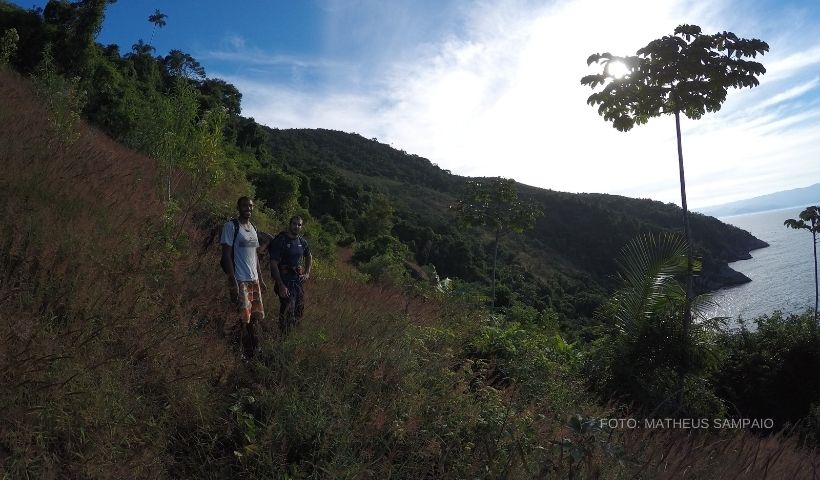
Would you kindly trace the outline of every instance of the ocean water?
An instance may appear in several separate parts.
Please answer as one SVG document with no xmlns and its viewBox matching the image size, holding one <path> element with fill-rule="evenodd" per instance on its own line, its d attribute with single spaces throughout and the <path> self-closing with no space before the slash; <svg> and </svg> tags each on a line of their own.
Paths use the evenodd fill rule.
<svg viewBox="0 0 820 480">
<path fill-rule="evenodd" d="M 743 285 L 719 290 L 712 295 L 718 306 L 711 315 L 748 319 L 779 310 L 786 313 L 801 313 L 807 308 L 813 308 L 815 292 L 812 235 L 806 230 L 797 230 L 785 227 L 782 222 L 789 218 L 796 218 L 805 207 L 795 207 L 787 209 L 720 218 L 723 222 L 736 226 L 769 243 L 769 247 L 751 251 L 752 259 L 733 262 L 730 267 L 746 275 L 753 281 Z"/>
</svg>

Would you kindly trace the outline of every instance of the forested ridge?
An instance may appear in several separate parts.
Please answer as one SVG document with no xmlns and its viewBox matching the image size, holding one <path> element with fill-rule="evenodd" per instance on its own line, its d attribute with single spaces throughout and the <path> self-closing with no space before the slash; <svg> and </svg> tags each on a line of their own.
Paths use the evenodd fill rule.
<svg viewBox="0 0 820 480">
<path fill-rule="evenodd" d="M 679 321 L 690 306 L 683 290 L 686 243 L 680 236 L 680 208 L 655 201 L 592 193 L 572 194 L 503 181 L 533 212 L 531 230 L 501 233 L 495 296 L 490 291 L 494 232 L 487 227 L 471 226 L 450 207 L 464 202 L 466 187 L 492 185 L 494 180 L 460 177 L 414 155 L 357 134 L 318 129 L 278 130 L 241 116 L 241 91 L 219 79 L 210 78 L 194 57 L 174 49 L 164 56 L 138 38 L 129 52 L 95 42 L 109 0 L 49 1 L 43 9 L 24 10 L 0 0 L 0 230 L 0 470 L 0 478 L 810 478 L 820 469 L 820 334 L 811 313 L 785 316 L 776 311 L 728 330 L 724 319 L 709 318 L 709 296 L 697 296 L 690 305 L 696 322 L 685 334 Z M 293 213 L 302 215 L 315 259 L 304 322 L 287 336 L 274 331 L 276 296 L 266 291 L 261 350 L 252 361 L 241 361 L 235 342 L 222 327 L 234 319 L 218 262 L 218 227 L 235 212 L 236 197 L 250 193 L 258 203 L 252 219 L 259 231 L 278 232 Z M 691 217 L 701 292 L 736 281 L 726 263 L 764 245 L 747 233 L 700 214 Z M 699 423 L 695 428 L 623 428 L 664 419 Z M 752 427 L 727 429 L 723 420 L 758 419 Z"/>
<path fill-rule="evenodd" d="M 266 128 L 274 164 L 301 177 L 301 191 L 310 193 L 302 200 L 315 215 L 332 214 L 337 221 L 350 223 L 350 217 L 361 212 L 343 212 L 345 203 L 354 201 L 356 188 L 384 193 L 395 207 L 396 225 L 391 233 L 408 245 L 419 263 L 433 263 L 441 275 L 476 280 L 481 279 L 486 256 L 473 233 L 459 235 L 463 230 L 448 209 L 456 200 L 466 179 L 434 165 L 430 161 L 356 134 L 320 129 L 279 130 Z M 526 280 L 537 284 L 538 294 L 521 293 L 528 287 L 517 285 L 512 288 L 530 303 L 543 307 L 563 305 L 559 310 L 568 314 L 589 316 L 599 304 L 602 293 L 613 287 L 612 276 L 615 271 L 613 252 L 621 250 L 630 239 L 647 232 L 680 231 L 681 209 L 673 204 L 606 194 L 575 194 L 519 185 L 521 196 L 532 199 L 542 207 L 544 215 L 536 221 L 534 231 L 508 238 L 504 250 L 509 253 L 503 262 L 512 270 L 524 270 L 534 275 Z M 747 278 L 729 268 L 726 263 L 750 257 L 750 251 L 767 245 L 745 231 L 703 215 L 694 215 L 693 230 L 697 233 L 696 252 L 703 257 L 704 269 L 697 285 L 701 292 L 745 282 Z M 337 187 L 330 198 L 325 192 L 346 183 L 347 192 Z"/>
</svg>

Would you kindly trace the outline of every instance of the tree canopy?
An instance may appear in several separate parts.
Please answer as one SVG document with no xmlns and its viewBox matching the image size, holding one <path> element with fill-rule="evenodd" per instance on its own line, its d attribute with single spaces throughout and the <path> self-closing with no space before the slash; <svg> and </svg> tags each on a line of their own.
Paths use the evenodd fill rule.
<svg viewBox="0 0 820 480">
<path fill-rule="evenodd" d="M 519 199 L 515 179 L 495 178 L 469 180 L 465 183 L 464 190 L 457 203 L 451 207 L 466 224 L 473 226 L 485 226 L 493 230 L 509 229 L 519 233 L 532 227 L 536 217 L 540 215 L 540 211 L 535 203 Z"/>
<path fill-rule="evenodd" d="M 455 205 L 451 207 L 467 225 L 476 226 L 486 226 L 494 232 L 492 279 L 492 305 L 495 306 L 496 294 L 496 269 L 500 236 L 508 229 L 520 233 L 533 227 L 536 218 L 543 213 L 535 202 L 520 200 L 514 179 L 496 178 L 468 180 L 465 185 L 463 193 Z"/>
<path fill-rule="evenodd" d="M 650 118 L 679 111 L 692 119 L 698 119 L 707 112 L 719 111 L 729 88 L 755 87 L 759 84 L 757 77 L 766 71 L 762 64 L 745 58 L 764 54 L 770 49 L 767 43 L 758 39 L 743 39 L 730 32 L 722 32 L 710 35 L 703 34 L 700 27 L 695 25 L 679 25 L 672 34 L 652 41 L 631 56 L 616 56 L 609 53 L 596 53 L 587 58 L 587 64 L 600 63 L 604 68 L 601 73 L 584 76 L 580 82 L 593 88 L 603 85 L 603 89 L 589 96 L 587 102 L 591 105 L 599 105 L 598 113 L 620 131 L 628 131 L 637 124 L 645 124 Z M 612 66 L 623 63 L 628 73 L 620 77 L 615 76 Z"/>
<path fill-rule="evenodd" d="M 820 287 L 818 287 L 817 247 L 817 234 L 820 233 L 820 206 L 809 206 L 799 214 L 798 219 L 788 219 L 784 221 L 784 226 L 795 229 L 803 229 L 807 230 L 813 235 L 814 274 L 815 280 L 815 306 L 814 310 L 815 328 L 817 325 L 818 311 L 818 302 L 820 302 Z"/>
</svg>

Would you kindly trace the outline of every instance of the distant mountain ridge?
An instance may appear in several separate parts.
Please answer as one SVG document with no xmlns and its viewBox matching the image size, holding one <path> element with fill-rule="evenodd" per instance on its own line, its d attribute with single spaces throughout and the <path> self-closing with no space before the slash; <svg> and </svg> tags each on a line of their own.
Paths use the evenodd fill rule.
<svg viewBox="0 0 820 480">
<path fill-rule="evenodd" d="M 806 187 L 786 190 L 724 204 L 695 209 L 703 214 L 717 217 L 747 214 L 793 207 L 803 207 L 820 204 L 820 183 Z"/>
</svg>

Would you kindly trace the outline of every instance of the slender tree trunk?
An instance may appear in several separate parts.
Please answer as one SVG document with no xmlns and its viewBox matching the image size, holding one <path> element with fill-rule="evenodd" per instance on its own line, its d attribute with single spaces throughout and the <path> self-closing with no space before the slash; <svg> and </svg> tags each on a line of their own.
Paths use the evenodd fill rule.
<svg viewBox="0 0 820 480">
<path fill-rule="evenodd" d="M 497 228 L 495 233 L 494 252 L 493 258 L 492 279 L 492 285 L 491 304 L 494 309 L 496 297 L 496 268 L 498 247 L 500 231 L 500 228 Z"/>
<path fill-rule="evenodd" d="M 815 280 L 815 292 L 814 325 L 816 330 L 818 328 L 818 324 L 817 320 L 818 316 L 818 299 L 820 291 L 818 288 L 818 276 L 817 253 L 817 240 L 815 230 L 817 225 L 813 225 L 813 231 L 812 229 L 813 239 L 814 266 Z"/>
<path fill-rule="evenodd" d="M 685 310 L 682 328 L 682 352 L 683 356 L 679 376 L 678 403 L 681 407 L 683 398 L 684 381 L 689 368 L 688 362 L 689 352 L 689 332 L 692 319 L 691 314 L 691 302 L 694 296 L 693 287 L 693 246 L 690 227 L 686 195 L 684 167 L 682 151 L 682 146 L 680 122 L 680 111 L 676 109 L 675 116 L 679 169 L 681 196 L 685 237 L 687 242 L 687 259 L 686 292 Z"/>
</svg>

